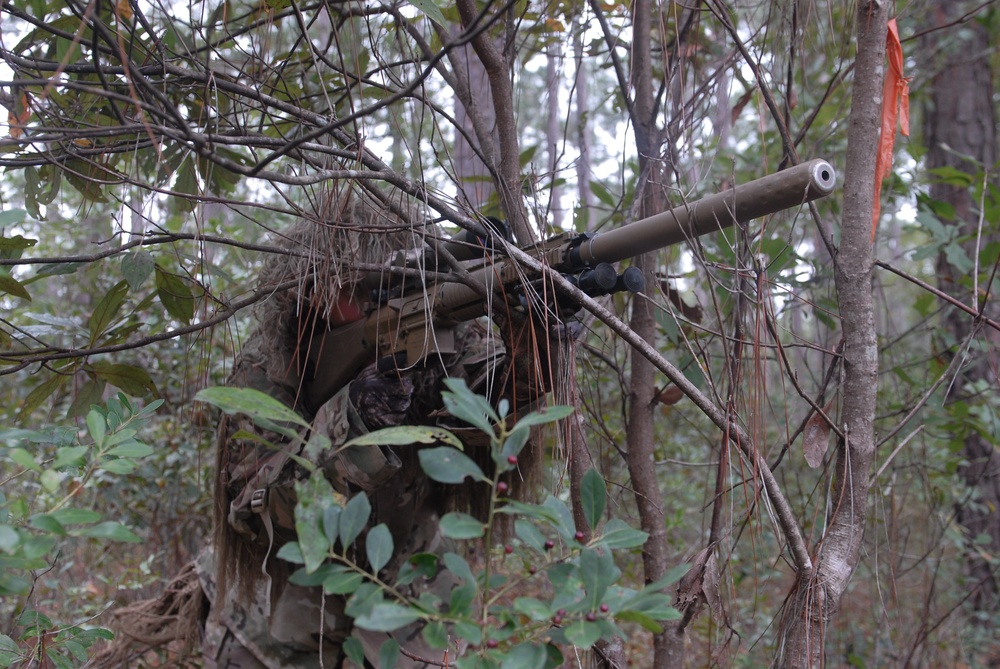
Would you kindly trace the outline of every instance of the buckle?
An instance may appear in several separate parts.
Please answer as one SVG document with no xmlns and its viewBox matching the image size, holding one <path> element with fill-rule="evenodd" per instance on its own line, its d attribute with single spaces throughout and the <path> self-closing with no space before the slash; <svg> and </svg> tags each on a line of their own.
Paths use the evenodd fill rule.
<svg viewBox="0 0 1000 669">
<path fill-rule="evenodd" d="M 250 508 L 253 513 L 261 514 L 265 512 L 267 508 L 267 488 L 261 488 L 253 491 L 250 502 Z"/>
</svg>

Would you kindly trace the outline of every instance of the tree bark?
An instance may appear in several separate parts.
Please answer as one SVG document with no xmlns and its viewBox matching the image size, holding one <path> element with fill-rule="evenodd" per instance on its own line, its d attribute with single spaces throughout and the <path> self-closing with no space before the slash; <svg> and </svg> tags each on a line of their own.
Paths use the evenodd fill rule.
<svg viewBox="0 0 1000 669">
<path fill-rule="evenodd" d="M 888 7 L 888 0 L 870 0 L 859 3 L 856 17 L 858 45 L 846 157 L 841 245 L 835 259 L 835 278 L 844 343 L 844 363 L 840 423 L 845 436 L 838 444 L 826 533 L 814 550 L 813 569 L 799 572 L 780 627 L 780 666 L 790 669 L 820 667 L 823 663 L 824 631 L 837 611 L 842 596 L 858 563 L 866 523 L 867 499 L 874 455 L 874 425 L 876 402 L 878 355 L 871 282 L 873 266 L 871 227 L 874 199 L 875 161 L 880 129 Z"/>
<path fill-rule="evenodd" d="M 930 87 L 930 100 L 925 115 L 927 169 L 952 168 L 972 175 L 981 187 L 984 171 L 992 168 L 997 159 L 997 110 L 995 105 L 990 62 L 990 37 L 986 27 L 972 20 L 950 34 L 933 32 L 934 43 L 946 46 L 923 51 L 933 54 L 927 68 L 934 72 Z M 970 605 L 975 611 L 995 612 L 1000 606 L 1000 575 L 982 553 L 997 554 L 1000 544 L 1000 453 L 985 435 L 971 428 L 963 439 L 965 465 L 959 470 L 970 490 L 968 498 L 957 506 L 957 517 L 970 544 L 966 557 Z M 976 386 L 984 383 L 996 389 L 997 376 L 989 358 L 1000 342 L 995 330 L 980 328 L 975 318 L 953 308 L 944 318 L 953 355 L 968 355 L 968 360 L 950 388 L 948 402 L 975 402 Z M 930 198 L 952 205 L 955 220 L 942 222 L 956 225 L 968 258 L 975 259 L 986 244 L 1000 240 L 997 230 L 982 226 L 980 206 L 970 188 L 942 182 L 931 183 Z M 938 286 L 944 292 L 995 320 L 1000 314 L 994 285 L 969 283 L 966 272 L 957 269 L 942 252 L 937 262 Z M 952 24 L 961 14 L 963 3 L 938 0 L 929 14 L 930 23 L 925 30 Z M 979 277 L 990 278 L 990 267 L 980 268 Z M 971 545 L 976 540 L 989 542 Z"/>
<path fill-rule="evenodd" d="M 655 467 L 654 399 L 656 370 L 650 361 L 633 349 L 631 356 L 631 377 L 629 382 L 627 439 L 628 451 L 627 464 L 636 499 L 641 528 L 649 535 L 643 550 L 644 575 L 647 582 L 658 581 L 668 570 L 665 520 L 663 514 L 663 502 Z M 632 116 L 640 173 L 640 220 L 664 209 L 662 174 L 667 174 L 663 164 L 661 132 L 657 128 L 652 73 L 652 0 L 637 0 L 633 6 L 633 40 L 631 78 L 635 88 Z M 680 667 L 683 663 L 683 630 L 676 626 L 666 626 L 663 633 L 654 636 L 654 666 L 659 667 Z M 640 296 L 632 302 L 630 328 L 646 342 L 655 342 L 656 332 L 652 302 Z M 646 254 L 635 259 L 633 264 L 643 271 L 646 285 L 651 291 L 656 284 L 654 273 L 656 254 Z"/>
</svg>

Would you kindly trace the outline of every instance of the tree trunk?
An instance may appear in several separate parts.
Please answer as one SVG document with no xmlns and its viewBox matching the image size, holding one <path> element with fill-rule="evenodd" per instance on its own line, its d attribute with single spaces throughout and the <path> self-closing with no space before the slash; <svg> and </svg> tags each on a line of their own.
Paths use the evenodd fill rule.
<svg viewBox="0 0 1000 669">
<path fill-rule="evenodd" d="M 647 582 L 658 580 L 666 573 L 668 566 L 665 523 L 662 496 L 656 474 L 655 460 L 654 403 L 656 370 L 651 362 L 634 350 L 631 355 L 631 376 L 629 384 L 629 407 L 627 431 L 628 455 L 628 468 L 636 499 L 641 527 L 649 536 L 643 551 L 644 576 Z M 668 174 L 663 165 L 661 134 L 657 129 L 653 88 L 651 23 L 653 0 L 637 0 L 633 6 L 633 40 L 631 78 L 635 87 L 635 93 L 632 118 L 639 161 L 641 198 L 639 212 L 641 219 L 663 210 L 663 186 L 661 175 Z M 668 626 L 664 632 L 654 637 L 654 666 L 659 667 L 681 667 L 683 662 L 683 631 Z M 637 335 L 648 342 L 655 342 L 656 330 L 651 300 L 641 298 L 633 300 L 630 326 Z M 643 271 L 647 290 L 654 290 L 656 254 L 646 254 L 635 259 L 634 264 Z"/>
<path fill-rule="evenodd" d="M 841 245 L 835 259 L 835 277 L 844 343 L 844 371 L 839 426 L 845 436 L 839 440 L 826 533 L 814 551 L 813 569 L 808 573 L 799 573 L 781 624 L 780 666 L 790 669 L 821 667 L 823 663 L 824 632 L 839 607 L 840 600 L 858 563 L 866 523 L 867 499 L 874 453 L 874 423 L 876 403 L 878 354 L 871 283 L 873 266 L 871 227 L 874 200 L 875 150 L 879 139 L 888 9 L 888 0 L 860 1 L 856 15 L 858 45 L 846 157 Z"/>
<path fill-rule="evenodd" d="M 992 169 L 997 158 L 997 111 L 994 103 L 990 54 L 990 37 L 986 28 L 972 20 L 949 34 L 934 33 L 932 40 L 945 48 L 932 49 L 930 102 L 925 114 L 927 169 L 951 168 L 973 175 L 981 187 L 984 169 Z M 977 611 L 996 611 L 1000 602 L 1000 581 L 995 566 L 982 556 L 986 553 L 996 555 L 1000 549 L 1000 456 L 990 439 L 972 428 L 964 438 L 964 465 L 960 471 L 970 489 L 969 499 L 957 507 L 957 517 L 971 546 L 966 556 L 971 606 Z M 976 386 L 984 383 L 996 389 L 997 376 L 990 359 L 1000 342 L 996 332 L 987 328 L 980 330 L 974 318 L 954 308 L 944 318 L 955 356 L 966 354 L 969 359 L 950 389 L 949 402 L 975 402 Z M 958 226 L 961 243 L 969 258 L 974 260 L 983 247 L 1000 239 L 996 229 L 981 229 L 981 209 L 970 188 L 939 182 L 930 185 L 930 198 L 949 204 L 954 210 L 954 220 L 942 222 Z M 937 262 L 938 284 L 942 291 L 996 319 L 1000 315 L 995 286 L 971 284 L 967 272 L 957 269 L 942 252 Z M 962 4 L 949 0 L 936 1 L 927 29 L 950 25 L 961 15 Z M 979 276 L 987 280 L 991 275 L 990 267 L 980 267 Z"/>
</svg>

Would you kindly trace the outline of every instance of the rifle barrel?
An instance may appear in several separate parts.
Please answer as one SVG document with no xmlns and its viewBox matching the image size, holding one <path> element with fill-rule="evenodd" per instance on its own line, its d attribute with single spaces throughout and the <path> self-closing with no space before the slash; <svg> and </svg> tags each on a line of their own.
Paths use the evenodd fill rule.
<svg viewBox="0 0 1000 669">
<path fill-rule="evenodd" d="M 758 179 L 696 201 L 610 231 L 598 234 L 582 243 L 578 249 L 574 264 L 592 266 L 598 263 L 612 263 L 705 234 L 803 204 L 830 194 L 836 185 L 836 171 L 826 160 L 817 159 Z"/>
</svg>

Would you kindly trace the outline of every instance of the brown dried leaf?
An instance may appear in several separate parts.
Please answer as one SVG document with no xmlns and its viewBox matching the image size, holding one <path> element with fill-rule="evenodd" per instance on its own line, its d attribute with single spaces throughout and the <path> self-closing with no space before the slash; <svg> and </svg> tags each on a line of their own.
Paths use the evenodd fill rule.
<svg viewBox="0 0 1000 669">
<path fill-rule="evenodd" d="M 816 412 L 808 419 L 803 435 L 803 449 L 806 462 L 812 468 L 817 468 L 822 464 L 824 455 L 828 449 L 831 427 L 822 414 Z M 824 408 L 824 413 L 828 413 L 832 407 L 832 402 Z"/>
<path fill-rule="evenodd" d="M 658 392 L 654 399 L 654 402 L 658 402 L 666 406 L 670 406 L 675 404 L 685 397 L 684 392 L 677 386 L 671 384 L 668 385 Z"/>
</svg>

